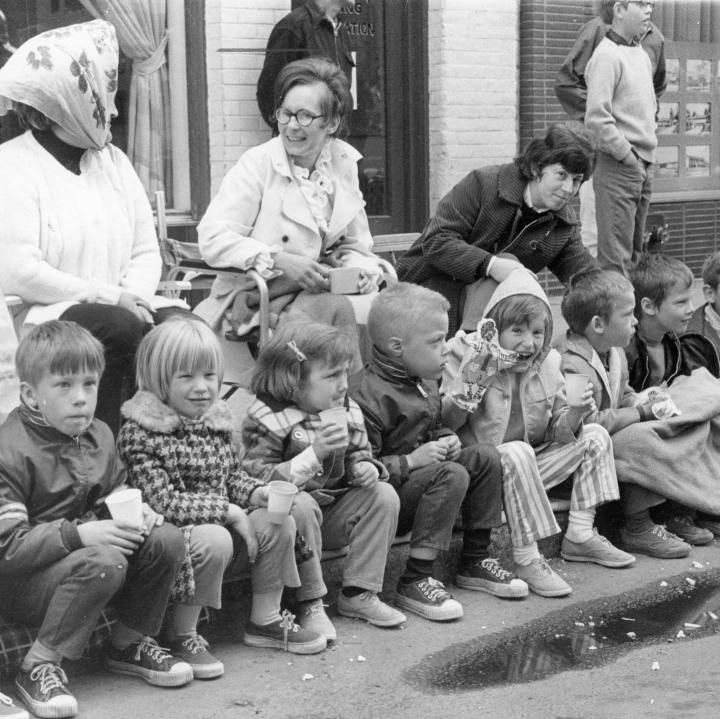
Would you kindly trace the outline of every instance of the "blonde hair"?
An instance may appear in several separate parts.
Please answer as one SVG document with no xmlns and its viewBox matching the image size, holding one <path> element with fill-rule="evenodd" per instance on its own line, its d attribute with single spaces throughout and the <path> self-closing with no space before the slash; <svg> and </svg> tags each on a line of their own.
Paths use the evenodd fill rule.
<svg viewBox="0 0 720 719">
<path fill-rule="evenodd" d="M 434 312 L 448 313 L 450 302 L 440 293 L 413 283 L 399 282 L 379 293 L 373 300 L 367 319 L 367 329 L 373 344 L 382 351 L 386 351 L 391 337 L 398 337 L 404 339 L 416 332 L 428 315 Z"/>
<path fill-rule="evenodd" d="M 333 366 L 352 359 L 353 350 L 350 338 L 338 328 L 326 324 L 302 321 L 287 322 L 260 351 L 251 383 L 251 391 L 257 395 L 265 394 L 280 402 L 287 403 L 294 402 L 295 392 L 303 387 L 310 373 L 311 365 L 321 363 Z"/>
<path fill-rule="evenodd" d="M 138 389 L 152 392 L 164 402 L 168 399 L 170 383 L 174 375 L 181 370 L 193 373 L 199 370 L 211 370 L 218 374 L 218 388 L 222 382 L 224 371 L 224 361 L 219 341 L 209 326 L 198 318 L 183 317 L 171 317 L 153 329 L 145 336 L 138 347 L 136 359 L 136 370 Z"/>
</svg>

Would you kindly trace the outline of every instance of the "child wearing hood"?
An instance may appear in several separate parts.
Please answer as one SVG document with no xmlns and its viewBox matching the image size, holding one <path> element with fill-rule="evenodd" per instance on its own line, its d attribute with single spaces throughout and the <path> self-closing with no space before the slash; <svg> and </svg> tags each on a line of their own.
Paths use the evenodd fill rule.
<svg viewBox="0 0 720 719">
<path fill-rule="evenodd" d="M 591 384 L 586 385 L 577 406 L 567 406 L 565 381 L 560 370 L 560 355 L 550 347 L 552 336 L 552 313 L 544 292 L 529 271 L 517 270 L 496 287 L 486 308 L 477 333 L 458 333 L 451 343 L 444 379 L 443 422 L 456 431 L 464 446 L 481 442 L 496 444 L 500 453 L 503 471 L 505 509 L 511 535 L 516 577 L 523 579 L 536 594 L 552 597 L 569 595 L 571 587 L 554 572 L 537 548 L 537 540 L 559 532 L 545 491 L 572 478 L 569 525 L 561 547 L 561 556 L 568 561 L 592 562 L 612 568 L 631 566 L 635 557 L 616 548 L 594 528 L 595 511 L 598 505 L 620 498 L 609 434 L 600 425 L 582 423 L 583 417 L 595 409 Z"/>
</svg>

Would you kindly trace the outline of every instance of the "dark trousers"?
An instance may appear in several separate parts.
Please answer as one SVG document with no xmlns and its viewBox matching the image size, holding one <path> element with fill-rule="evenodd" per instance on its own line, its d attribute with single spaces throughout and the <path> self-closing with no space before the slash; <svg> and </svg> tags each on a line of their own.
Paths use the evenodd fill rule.
<svg viewBox="0 0 720 719">
<path fill-rule="evenodd" d="M 139 549 L 129 559 L 116 549 L 105 546 L 84 547 L 45 568 L 18 578 L 3 577 L 0 583 L 0 604 L 4 618 L 32 627 L 39 627 L 37 638 L 46 647 L 69 659 L 80 658 L 104 608 L 110 603 L 116 608 L 120 621 L 128 627 L 145 635 L 156 636 L 160 630 L 174 578 L 183 561 L 185 551 L 182 531 L 167 523 L 153 529 Z"/>
<path fill-rule="evenodd" d="M 502 472 L 500 456 L 495 447 L 488 445 L 476 445 L 462 449 L 457 461 L 438 462 L 411 471 L 406 482 L 396 489 L 400 500 L 398 535 L 412 530 L 411 548 L 429 548 L 444 550 L 449 547 L 454 524 L 461 506 L 464 530 L 489 529 L 500 525 L 503 499 L 502 488 Z"/>
</svg>

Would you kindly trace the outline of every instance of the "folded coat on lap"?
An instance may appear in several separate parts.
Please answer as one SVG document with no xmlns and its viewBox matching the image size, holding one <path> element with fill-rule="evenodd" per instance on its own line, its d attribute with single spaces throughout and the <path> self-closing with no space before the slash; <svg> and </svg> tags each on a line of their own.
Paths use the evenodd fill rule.
<svg viewBox="0 0 720 719">
<path fill-rule="evenodd" d="M 620 481 L 636 484 L 690 508 L 713 514 L 720 514 L 720 382 L 704 369 L 697 369 L 689 376 L 679 376 L 667 390 L 682 414 L 673 418 L 633 424 L 612 435 L 617 474 Z"/>
</svg>

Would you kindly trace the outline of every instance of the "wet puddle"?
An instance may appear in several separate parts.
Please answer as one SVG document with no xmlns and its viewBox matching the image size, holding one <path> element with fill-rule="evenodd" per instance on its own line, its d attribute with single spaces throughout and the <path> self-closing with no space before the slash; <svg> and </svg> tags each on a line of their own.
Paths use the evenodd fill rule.
<svg viewBox="0 0 720 719">
<path fill-rule="evenodd" d="M 640 645 L 685 641 L 720 632 L 720 583 L 682 588 L 661 600 L 628 609 L 603 615 L 602 608 L 595 614 L 589 610 L 580 614 L 577 607 L 547 626 L 545 620 L 538 620 L 522 627 L 455 646 L 429 657 L 407 673 L 406 679 L 421 690 L 439 693 L 480 689 L 503 684 L 535 681 L 564 671 L 588 669 L 613 661 L 620 655 Z"/>
</svg>

